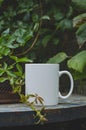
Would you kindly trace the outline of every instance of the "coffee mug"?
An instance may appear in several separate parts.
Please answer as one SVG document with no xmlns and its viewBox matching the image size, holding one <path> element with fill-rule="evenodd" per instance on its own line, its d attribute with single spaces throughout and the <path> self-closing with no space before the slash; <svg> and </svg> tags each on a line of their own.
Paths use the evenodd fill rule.
<svg viewBox="0 0 86 130">
<path fill-rule="evenodd" d="M 26 64 L 25 65 L 25 95 L 30 94 L 36 94 L 43 98 L 44 102 L 44 105 L 47 106 L 57 105 L 58 103 L 59 97 L 63 99 L 66 99 L 67 98 L 72 94 L 74 86 L 74 81 L 72 76 L 70 72 L 65 70 L 61 71 L 59 69 L 60 64 L 59 66 L 59 64 L 43 63 L 28 63 Z M 59 82 L 59 78 L 64 74 L 65 74 L 69 77 L 70 83 L 70 89 L 66 96 L 65 94 L 64 96 L 63 96 L 60 91 L 59 88 L 60 87 Z M 41 105 L 39 102 L 38 105 Z"/>
</svg>

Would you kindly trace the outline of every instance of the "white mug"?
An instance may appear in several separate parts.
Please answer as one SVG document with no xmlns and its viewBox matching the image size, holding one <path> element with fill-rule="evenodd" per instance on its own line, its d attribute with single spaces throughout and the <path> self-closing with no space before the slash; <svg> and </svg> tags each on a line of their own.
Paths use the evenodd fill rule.
<svg viewBox="0 0 86 130">
<path fill-rule="evenodd" d="M 74 83 L 73 78 L 70 72 L 65 70 L 61 71 L 59 69 L 59 64 L 42 63 L 30 63 L 25 64 L 25 95 L 30 94 L 36 94 L 43 98 L 44 102 L 45 107 L 46 106 L 57 105 L 58 103 L 58 101 L 59 97 L 63 99 L 65 99 L 69 97 L 72 93 L 73 91 Z M 60 87 L 59 84 L 59 79 L 61 75 L 62 75 L 65 74 L 69 76 L 70 82 L 70 90 L 67 95 L 64 96 L 60 93 L 59 88 Z M 41 105 L 40 103 L 37 105 Z"/>
</svg>

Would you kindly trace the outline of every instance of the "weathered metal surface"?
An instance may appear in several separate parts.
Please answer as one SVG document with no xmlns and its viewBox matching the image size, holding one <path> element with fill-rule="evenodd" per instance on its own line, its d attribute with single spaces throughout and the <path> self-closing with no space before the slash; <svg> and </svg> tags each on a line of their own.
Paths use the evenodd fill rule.
<svg viewBox="0 0 86 130">
<path fill-rule="evenodd" d="M 63 100 L 59 99 L 59 104 L 55 106 L 52 106 L 46 107 L 45 111 L 47 119 L 48 119 L 48 122 L 45 123 L 54 123 L 59 122 L 68 121 L 76 119 L 86 118 L 86 96 L 74 95 L 73 94 L 70 98 Z M 34 121 L 33 114 L 34 116 L 34 111 L 32 111 L 29 107 L 24 104 L 18 103 L 14 104 L 1 104 L 0 107 L 0 127 L 11 126 L 21 126 L 34 125 Z"/>
</svg>

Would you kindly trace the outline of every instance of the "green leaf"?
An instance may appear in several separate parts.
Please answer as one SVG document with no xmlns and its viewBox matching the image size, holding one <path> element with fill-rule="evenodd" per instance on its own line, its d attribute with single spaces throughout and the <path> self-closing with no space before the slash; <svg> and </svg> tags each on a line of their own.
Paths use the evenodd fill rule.
<svg viewBox="0 0 86 130">
<path fill-rule="evenodd" d="M 26 35 L 25 37 L 24 35 L 24 39 L 25 43 L 30 40 L 33 36 L 33 31 L 29 30 L 31 31 L 27 34 Z"/>
<path fill-rule="evenodd" d="M 13 56 L 11 56 L 9 57 L 17 62 L 18 58 L 19 57 Z"/>
<path fill-rule="evenodd" d="M 16 75 L 11 71 L 6 71 L 7 74 L 10 78 L 10 76 L 16 78 Z"/>
<path fill-rule="evenodd" d="M 6 64 L 8 63 L 4 62 L 4 70 L 7 70 L 8 65 Z"/>
<path fill-rule="evenodd" d="M 9 56 L 18 63 L 19 62 L 32 62 L 32 60 L 31 60 L 26 57 L 19 58 L 15 56 Z"/>
<path fill-rule="evenodd" d="M 5 72 L 3 68 L 0 68 L 0 75 L 1 77 L 4 73 Z"/>
<path fill-rule="evenodd" d="M 0 75 L 1 77 L 4 73 L 4 71 L 0 70 Z"/>
<path fill-rule="evenodd" d="M 7 36 L 9 34 L 10 30 L 9 28 L 7 29 L 4 31 L 3 31 L 2 35 L 5 36 Z"/>
<path fill-rule="evenodd" d="M 73 13 L 73 10 L 72 6 L 70 6 L 68 11 L 66 15 L 68 19 Z"/>
<path fill-rule="evenodd" d="M 20 74 L 22 75 L 23 71 L 22 66 L 20 64 L 16 64 L 16 66 Z"/>
<path fill-rule="evenodd" d="M 80 52 L 74 56 L 73 56 L 70 60 L 69 59 L 67 64 L 69 68 L 74 70 L 80 73 L 84 72 L 84 70 L 86 67 L 86 50 L 84 50 Z"/>
<path fill-rule="evenodd" d="M 1 83 L 6 82 L 4 81 L 8 80 L 8 78 L 2 77 L 1 76 L 0 81 Z"/>
<path fill-rule="evenodd" d="M 9 82 L 10 80 L 10 85 L 13 85 L 15 81 L 14 78 L 15 77 L 10 77 Z"/>
<path fill-rule="evenodd" d="M 43 38 L 42 43 L 42 44 L 45 48 L 46 47 L 48 43 L 51 38 L 51 35 L 47 35 Z"/>
<path fill-rule="evenodd" d="M 86 23 L 82 24 L 76 32 L 76 35 L 79 46 L 80 48 L 86 41 Z"/>
<path fill-rule="evenodd" d="M 67 54 L 63 52 L 61 52 L 57 54 L 50 58 L 47 62 L 48 63 L 60 63 L 66 59 L 68 58 Z"/>
<path fill-rule="evenodd" d="M 2 47 L 4 46 L 0 47 L 0 54 L 3 55 L 7 56 L 10 52 L 10 49 L 6 47 Z"/>
<path fill-rule="evenodd" d="M 13 88 L 13 91 L 14 93 L 21 92 L 21 87 L 19 86 L 17 86 Z"/>
<path fill-rule="evenodd" d="M 39 29 L 39 23 L 35 23 L 33 30 L 36 31 Z"/>
<path fill-rule="evenodd" d="M 32 16 L 33 23 L 34 22 L 38 22 L 39 18 L 38 14 L 34 13 Z"/>
<path fill-rule="evenodd" d="M 58 45 L 59 43 L 59 39 L 57 37 L 52 40 L 52 41 L 54 45 Z"/>
<path fill-rule="evenodd" d="M 75 7 L 75 9 L 81 11 L 79 10 L 84 11 L 85 10 L 86 12 L 86 0 L 72 0 L 73 4 L 73 7 Z"/>
<path fill-rule="evenodd" d="M 59 10 L 57 11 L 56 12 L 54 15 L 55 20 L 58 21 L 64 18 L 63 12 L 62 14 Z"/>
<path fill-rule="evenodd" d="M 86 22 L 86 13 L 81 13 L 83 14 L 77 15 L 77 16 L 73 18 L 73 27 L 77 27 L 81 25 L 82 24 L 84 23 L 82 22 Z"/>
<path fill-rule="evenodd" d="M 16 41 L 19 43 L 24 43 L 24 41 L 23 37 L 20 37 L 20 36 L 16 38 Z"/>
<path fill-rule="evenodd" d="M 14 33 L 14 36 L 18 37 L 22 37 L 26 32 L 26 30 L 22 28 L 21 29 L 17 29 Z"/>
<path fill-rule="evenodd" d="M 41 19 L 48 20 L 50 20 L 50 17 L 48 15 L 44 15 L 44 17 L 43 15 Z"/>
<path fill-rule="evenodd" d="M 31 62 L 33 61 L 27 58 L 28 57 L 24 57 L 22 58 L 18 58 L 18 62 Z"/>
<path fill-rule="evenodd" d="M 59 28 L 62 29 L 64 31 L 66 29 L 72 29 L 72 20 L 66 18 L 66 19 L 61 20 L 57 26 L 58 30 Z"/>
<path fill-rule="evenodd" d="M 86 71 L 85 71 L 81 73 L 77 71 L 73 70 L 71 72 L 74 79 L 74 80 L 78 80 L 85 79 L 86 77 Z"/>
</svg>

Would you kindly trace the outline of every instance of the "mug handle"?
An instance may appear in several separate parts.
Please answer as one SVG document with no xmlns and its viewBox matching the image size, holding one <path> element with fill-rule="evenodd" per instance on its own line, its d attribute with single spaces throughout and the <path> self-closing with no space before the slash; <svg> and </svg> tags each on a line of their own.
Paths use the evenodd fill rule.
<svg viewBox="0 0 86 130">
<path fill-rule="evenodd" d="M 72 93 L 73 92 L 74 84 L 73 78 L 70 72 L 68 71 L 60 71 L 59 73 L 59 77 L 60 77 L 64 74 L 68 75 L 70 80 L 70 90 L 68 94 L 64 96 L 60 93 L 60 90 L 59 93 L 59 97 L 63 99 L 65 99 L 69 97 Z"/>
</svg>

